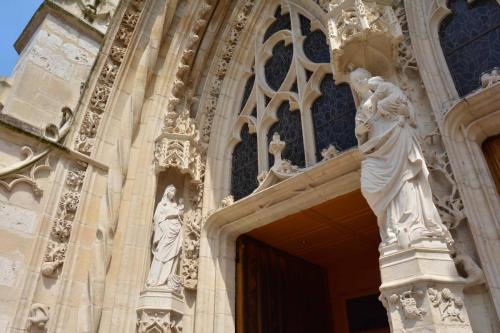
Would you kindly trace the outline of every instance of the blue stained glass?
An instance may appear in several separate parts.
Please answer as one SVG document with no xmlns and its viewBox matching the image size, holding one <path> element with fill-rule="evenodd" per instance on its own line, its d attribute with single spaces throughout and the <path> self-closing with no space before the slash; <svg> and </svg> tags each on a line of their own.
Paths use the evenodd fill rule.
<svg viewBox="0 0 500 333">
<path fill-rule="evenodd" d="M 272 99 L 268 96 L 266 95 L 264 96 L 265 100 L 265 105 L 267 108 L 267 106 L 271 100 Z"/>
<path fill-rule="evenodd" d="M 238 200 L 252 193 L 258 185 L 257 179 L 258 173 L 257 141 L 257 134 L 249 134 L 248 124 L 245 124 L 240 132 L 241 142 L 236 145 L 233 151 L 232 158 L 231 190 L 231 192 L 235 199 Z"/>
<path fill-rule="evenodd" d="M 252 116 L 256 118 L 257 118 L 257 109 L 255 106 L 252 110 L 251 115 Z"/>
<path fill-rule="evenodd" d="M 268 28 L 265 33 L 263 42 L 264 42 L 275 33 L 281 30 L 291 30 L 291 24 L 290 15 L 287 13 L 283 15 L 281 15 L 281 6 L 278 6 L 276 10 L 274 15 L 276 19 Z"/>
<path fill-rule="evenodd" d="M 442 23 L 440 31 L 440 37 L 441 45 L 457 90 L 460 96 L 464 96 L 478 88 L 480 84 L 479 80 L 482 73 L 489 71 L 495 67 L 500 66 L 500 7 L 495 0 L 476 0 L 473 4 L 469 4 L 464 0 L 450 0 L 449 5 L 452 12 Z"/>
<path fill-rule="evenodd" d="M 316 99 L 312 105 L 311 111 L 312 115 L 315 137 L 317 161 L 321 160 L 321 151 L 326 148 L 331 144 L 341 151 L 356 146 L 357 142 L 354 132 L 356 108 L 350 87 L 346 84 L 336 85 L 334 80 L 332 74 L 327 74 L 323 79 L 320 86 L 321 96 Z"/>
<path fill-rule="evenodd" d="M 278 108 L 277 113 L 278 121 L 271 126 L 268 132 L 268 144 L 272 141 L 273 134 L 276 132 L 280 134 L 281 140 L 285 142 L 286 144 L 285 148 L 282 154 L 282 157 L 291 161 L 291 163 L 300 167 L 305 167 L 305 158 L 303 140 L 301 120 L 300 111 L 291 111 L 290 106 L 288 102 L 283 102 Z M 270 168 L 274 163 L 274 156 L 269 153 L 269 162 Z"/>
<path fill-rule="evenodd" d="M 247 81 L 245 85 L 243 96 L 240 109 L 240 114 L 243 109 L 251 94 L 254 84 L 255 79 L 255 75 L 252 75 Z"/>
<path fill-rule="evenodd" d="M 273 90 L 277 91 L 285 79 L 291 65 L 293 56 L 293 46 L 291 43 L 286 47 L 284 41 L 280 41 L 274 46 L 272 51 L 273 55 L 268 59 L 265 65 L 265 75 L 266 81 Z"/>
<path fill-rule="evenodd" d="M 306 76 L 306 80 L 309 81 L 309 80 L 313 74 L 313 72 L 306 69 L 305 70 Z"/>
<path fill-rule="evenodd" d="M 326 37 L 322 31 L 318 30 L 312 31 L 310 30 L 311 26 L 310 20 L 302 15 L 299 15 L 301 26 L 301 32 L 305 37 L 303 46 L 305 55 L 312 61 L 316 63 L 330 63 L 330 54 L 329 47 L 326 41 Z"/>
</svg>

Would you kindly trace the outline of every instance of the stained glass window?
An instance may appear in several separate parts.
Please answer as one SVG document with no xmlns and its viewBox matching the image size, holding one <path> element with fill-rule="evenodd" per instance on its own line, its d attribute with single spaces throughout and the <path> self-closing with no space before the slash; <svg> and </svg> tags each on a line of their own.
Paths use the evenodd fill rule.
<svg viewBox="0 0 500 333">
<path fill-rule="evenodd" d="M 312 61 L 316 63 L 330 63 L 330 57 L 329 48 L 327 43 L 325 34 L 320 30 L 311 31 L 311 23 L 309 19 L 302 15 L 299 15 L 300 19 L 301 27 L 301 32 L 305 37 L 303 47 L 305 55 Z"/>
<path fill-rule="evenodd" d="M 260 66 L 253 71 L 253 75 L 241 83 L 241 93 L 237 108 L 250 110 L 254 120 L 257 134 L 249 134 L 247 124 L 241 130 L 241 142 L 234 148 L 232 162 L 232 178 L 231 189 L 236 201 L 253 192 L 257 185 L 258 170 L 264 170 L 267 166 L 258 164 L 257 151 L 258 147 L 264 148 L 269 155 L 267 168 L 274 166 L 274 157 L 267 150 L 274 134 L 279 132 L 281 140 L 286 144 L 281 156 L 302 169 L 321 160 L 321 151 L 331 144 L 341 151 L 355 146 L 354 125 L 355 107 L 349 86 L 345 84 L 336 86 L 332 74 L 324 74 L 324 64 L 330 62 L 329 49 L 324 32 L 327 29 L 318 22 L 318 28 L 311 32 L 311 13 L 306 13 L 296 6 L 288 6 L 285 13 L 285 8 L 277 7 L 274 12 L 275 18 L 263 32 L 256 31 L 257 41 L 253 66 Z M 269 38 L 282 30 L 292 30 L 292 36 L 303 36 L 303 43 L 296 45 L 292 44 L 296 39 L 283 38 L 269 43 Z M 314 101 L 311 107 L 311 113 L 307 110 L 292 109 L 308 103 L 303 100 L 310 96 L 312 90 L 321 92 L 321 96 Z M 315 140 L 315 147 L 310 140 L 304 143 L 303 118 L 308 125 L 312 122 Z M 320 75 L 325 75 L 320 83 L 311 77 L 322 79 Z M 244 122 L 248 121 L 248 114 L 235 117 L 245 117 Z M 295 52 L 299 47 L 303 47 L 304 52 Z M 275 121 L 266 131 L 269 121 Z M 267 16 L 263 15 L 261 20 L 267 20 Z M 242 123 L 236 119 L 233 124 Z M 272 113 L 276 112 L 276 121 Z M 255 26 L 261 26 L 258 21 Z"/>
<path fill-rule="evenodd" d="M 291 161 L 291 163 L 300 167 L 305 167 L 304 149 L 303 140 L 300 111 L 299 110 L 291 111 L 290 106 L 288 102 L 284 102 L 277 108 L 277 113 L 278 121 L 269 128 L 268 135 L 268 145 L 271 141 L 273 136 L 276 132 L 280 134 L 281 140 L 285 142 L 286 144 L 285 148 L 282 154 L 282 157 Z M 274 159 L 273 155 L 269 154 L 269 164 L 271 167 L 274 163 Z"/>
<path fill-rule="evenodd" d="M 291 24 L 290 15 L 287 13 L 282 15 L 281 12 L 281 6 L 278 6 L 276 10 L 274 15 L 276 19 L 269 27 L 266 31 L 264 35 L 264 39 L 263 42 L 264 42 L 275 33 L 281 30 L 291 30 Z"/>
<path fill-rule="evenodd" d="M 449 0 L 449 7 L 452 12 L 442 23 L 440 31 L 440 39 L 442 48 L 457 90 L 460 96 L 465 96 L 480 86 L 480 77 L 482 73 L 490 71 L 495 67 L 500 66 L 500 6 L 496 0 L 476 0 L 471 4 L 464 0 Z"/>
<path fill-rule="evenodd" d="M 231 192 L 236 200 L 240 199 L 248 195 L 254 191 L 258 184 L 257 182 L 258 168 L 257 145 L 257 138 L 256 134 L 250 134 L 249 132 L 248 125 L 245 124 L 241 130 L 240 137 L 241 135 L 241 141 L 234 148 L 232 156 Z"/>
<path fill-rule="evenodd" d="M 286 46 L 284 41 L 281 41 L 273 47 L 273 54 L 265 64 L 265 73 L 266 81 L 273 90 L 277 91 L 285 79 L 291 65 L 293 56 L 293 43 Z"/>
<path fill-rule="evenodd" d="M 331 144 L 335 146 L 340 151 L 356 146 L 357 142 L 354 132 L 356 110 L 350 87 L 346 84 L 336 85 L 334 80 L 332 74 L 327 74 L 323 79 L 320 86 L 321 96 L 316 99 L 313 104 L 311 110 L 315 135 L 316 153 L 317 160 L 321 160 L 321 151 L 326 148 Z"/>
</svg>

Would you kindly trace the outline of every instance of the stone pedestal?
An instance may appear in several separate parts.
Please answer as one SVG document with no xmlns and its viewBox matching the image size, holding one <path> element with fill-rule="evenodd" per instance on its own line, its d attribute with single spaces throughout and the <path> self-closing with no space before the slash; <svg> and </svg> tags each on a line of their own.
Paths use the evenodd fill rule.
<svg viewBox="0 0 500 333">
<path fill-rule="evenodd" d="M 451 333 L 472 332 L 468 316 L 463 300 L 463 288 L 465 281 L 458 274 L 445 242 L 441 240 L 424 239 L 415 241 L 409 249 L 400 249 L 396 243 L 380 248 L 380 265 L 382 284 L 380 288 L 382 301 L 387 309 L 392 332 L 447 332 Z"/>
<path fill-rule="evenodd" d="M 170 290 L 159 288 L 149 289 L 142 292 L 139 298 L 137 306 L 137 333 L 182 333 L 182 319 L 184 307 L 184 301 L 181 294 Z"/>
</svg>

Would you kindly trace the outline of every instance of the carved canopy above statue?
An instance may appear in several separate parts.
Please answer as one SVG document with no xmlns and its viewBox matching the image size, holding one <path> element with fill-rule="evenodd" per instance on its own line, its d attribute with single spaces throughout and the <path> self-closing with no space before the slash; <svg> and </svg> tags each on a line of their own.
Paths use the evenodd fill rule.
<svg viewBox="0 0 500 333">
<path fill-rule="evenodd" d="M 179 114 L 173 112 L 166 115 L 166 123 L 160 135 L 156 140 L 155 145 L 155 163 L 157 172 L 163 171 L 171 167 L 176 168 L 181 172 L 190 175 L 192 183 L 201 183 L 203 176 L 203 167 L 201 154 L 198 148 L 199 133 L 195 126 L 194 122 L 189 116 L 189 112 L 183 112 Z"/>
</svg>

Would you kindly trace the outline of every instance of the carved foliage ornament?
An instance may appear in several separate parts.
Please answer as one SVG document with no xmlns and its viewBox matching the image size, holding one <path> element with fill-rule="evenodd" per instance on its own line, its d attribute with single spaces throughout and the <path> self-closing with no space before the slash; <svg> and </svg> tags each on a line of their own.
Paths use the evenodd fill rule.
<svg viewBox="0 0 500 333">
<path fill-rule="evenodd" d="M 226 43 L 219 59 L 216 69 L 217 74 L 210 86 L 211 86 L 207 101 L 205 105 L 203 124 L 201 128 L 201 143 L 206 146 L 210 139 L 210 135 L 214 117 L 223 82 L 228 68 L 233 56 L 235 48 L 238 44 L 242 31 L 246 25 L 248 18 L 255 3 L 255 0 L 245 0 L 239 10 L 239 12 L 232 24 L 226 36 Z"/>
<path fill-rule="evenodd" d="M 389 298 L 389 302 L 394 305 L 396 309 L 400 310 L 404 318 L 410 320 L 421 320 L 425 316 L 426 312 L 419 304 L 420 300 L 424 297 L 424 292 L 413 287 L 411 290 L 405 291 L 400 294 L 392 294 Z"/>
<path fill-rule="evenodd" d="M 90 106 L 84 115 L 82 124 L 75 141 L 75 148 L 80 152 L 86 155 L 90 155 L 95 144 L 95 140 L 100 123 L 102 119 L 102 115 L 105 111 L 109 101 L 117 75 L 125 56 L 133 34 L 139 20 L 143 7 L 144 0 L 133 0 L 129 5 L 121 21 L 118 31 L 115 36 L 111 47 L 110 54 L 107 59 L 104 66 L 101 70 L 97 83 L 92 93 L 90 101 Z"/>
<path fill-rule="evenodd" d="M 42 268 L 42 275 L 49 277 L 55 277 L 59 272 L 64 261 L 73 223 L 80 198 L 81 190 L 85 174 L 86 165 L 79 165 L 75 164 L 72 169 L 70 169 L 66 178 L 65 189 L 59 200 L 56 216 L 54 220 L 50 234 L 50 239 L 46 251 Z"/>
<path fill-rule="evenodd" d="M 466 321 L 463 315 L 463 311 L 464 303 L 461 297 L 457 296 L 453 293 L 448 288 L 444 288 L 440 291 L 433 288 L 429 288 L 428 291 L 429 299 L 434 307 L 438 308 L 441 315 L 441 320 L 444 322 L 456 322 L 463 323 Z"/>
<path fill-rule="evenodd" d="M 86 163 L 74 163 L 67 169 L 69 170 L 64 183 L 64 189 L 60 197 L 44 258 L 41 270 L 42 274 L 47 277 L 57 277 L 61 270 L 64 262 L 69 241 L 71 234 L 72 226 L 79 203 L 84 179 L 87 168 Z M 75 149 L 86 155 L 90 155 L 95 143 L 95 139 L 103 113 L 109 101 L 109 97 L 125 54 L 126 48 L 122 38 L 116 34 L 111 49 L 111 53 L 100 72 L 98 81 L 91 96 L 90 105 L 86 111 L 75 141 Z M 126 29 L 121 31 L 132 36 L 138 21 L 129 17 L 133 14 L 139 16 L 143 9 L 144 0 L 131 0 L 126 12 L 130 16 L 124 16 L 119 27 Z"/>
</svg>

